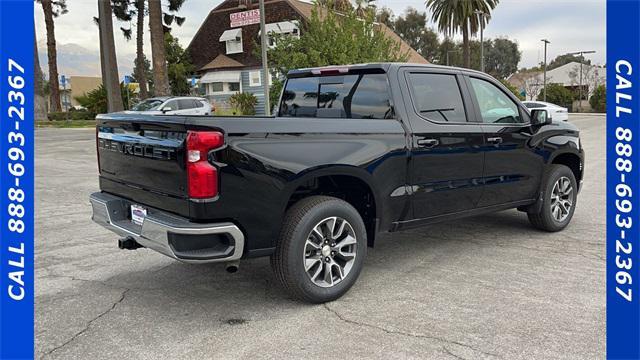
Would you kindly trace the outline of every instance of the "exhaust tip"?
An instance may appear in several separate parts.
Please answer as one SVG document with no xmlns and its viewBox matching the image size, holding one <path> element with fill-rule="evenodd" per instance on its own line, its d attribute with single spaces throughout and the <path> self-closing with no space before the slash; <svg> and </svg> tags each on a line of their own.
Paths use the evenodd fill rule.
<svg viewBox="0 0 640 360">
<path fill-rule="evenodd" d="M 232 274 L 237 272 L 239 269 L 239 262 L 231 262 L 233 263 L 228 263 L 225 267 L 225 269 L 227 272 Z"/>
<path fill-rule="evenodd" d="M 129 236 L 129 237 L 124 238 L 120 238 L 118 241 L 118 245 L 119 249 L 135 250 L 143 246 L 136 242 L 134 238 Z"/>
</svg>

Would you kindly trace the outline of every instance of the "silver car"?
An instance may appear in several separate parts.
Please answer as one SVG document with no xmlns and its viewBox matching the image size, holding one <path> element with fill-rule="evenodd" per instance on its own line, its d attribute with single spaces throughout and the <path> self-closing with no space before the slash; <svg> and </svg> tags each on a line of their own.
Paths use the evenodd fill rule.
<svg viewBox="0 0 640 360">
<path fill-rule="evenodd" d="M 205 98 L 197 97 L 155 97 L 153 98 L 145 99 L 133 107 L 131 110 L 125 111 L 125 113 L 134 113 L 156 115 L 210 115 L 212 112 L 212 108 L 210 104 Z"/>
</svg>

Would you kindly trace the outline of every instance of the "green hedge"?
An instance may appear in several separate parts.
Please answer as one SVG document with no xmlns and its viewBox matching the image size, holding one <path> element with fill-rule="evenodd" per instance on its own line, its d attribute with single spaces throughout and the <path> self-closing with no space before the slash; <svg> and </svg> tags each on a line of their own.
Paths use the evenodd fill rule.
<svg viewBox="0 0 640 360">
<path fill-rule="evenodd" d="M 88 111 L 71 111 L 67 112 L 53 112 L 49 113 L 47 117 L 49 121 L 73 120 L 92 120 L 96 118 L 96 114 Z"/>
</svg>

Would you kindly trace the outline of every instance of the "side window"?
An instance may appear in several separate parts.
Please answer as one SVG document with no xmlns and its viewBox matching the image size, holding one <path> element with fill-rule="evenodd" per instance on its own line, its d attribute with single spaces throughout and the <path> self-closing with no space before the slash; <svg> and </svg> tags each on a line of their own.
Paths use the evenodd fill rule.
<svg viewBox="0 0 640 360">
<path fill-rule="evenodd" d="M 171 108 L 171 111 L 179 110 L 178 103 L 176 100 L 170 100 L 172 101 L 168 101 L 163 107 L 164 110 Z"/>
<path fill-rule="evenodd" d="M 445 74 L 410 73 L 410 83 L 412 95 L 416 109 L 421 115 L 427 119 L 437 122 L 450 122 L 455 123 L 466 122 L 467 119 L 461 92 L 455 75 Z"/>
<path fill-rule="evenodd" d="M 524 122 L 520 114 L 519 109 L 515 102 L 510 99 L 503 91 L 493 84 L 485 80 L 474 78 L 470 78 L 471 84 L 479 105 L 483 123 L 495 123 L 499 124 L 508 123 L 522 123 Z"/>
<path fill-rule="evenodd" d="M 287 116 L 329 118 L 351 118 L 384 119 L 393 118 L 393 113 L 390 100 L 390 93 L 386 74 L 363 74 L 355 75 L 297 78 L 289 79 L 282 97 L 280 112 L 280 116 Z"/>
<path fill-rule="evenodd" d="M 192 99 L 179 99 L 178 102 L 179 108 L 182 110 L 191 109 L 195 107 Z"/>
</svg>

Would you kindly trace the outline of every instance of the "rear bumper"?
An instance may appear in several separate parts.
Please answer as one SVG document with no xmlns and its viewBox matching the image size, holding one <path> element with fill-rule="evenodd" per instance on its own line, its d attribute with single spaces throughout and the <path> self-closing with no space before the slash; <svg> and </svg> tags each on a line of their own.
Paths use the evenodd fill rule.
<svg viewBox="0 0 640 360">
<path fill-rule="evenodd" d="M 194 263 L 228 262 L 237 260 L 242 257 L 245 245 L 245 240 L 242 231 L 235 225 L 229 222 L 204 224 L 191 222 L 187 219 L 153 208 L 147 208 L 147 215 L 144 219 L 142 225 L 134 224 L 130 219 L 130 208 L 131 202 L 123 198 L 106 193 L 97 192 L 90 195 L 90 200 L 93 210 L 92 220 L 98 224 L 121 236 L 133 238 L 138 244 L 183 262 Z"/>
</svg>

